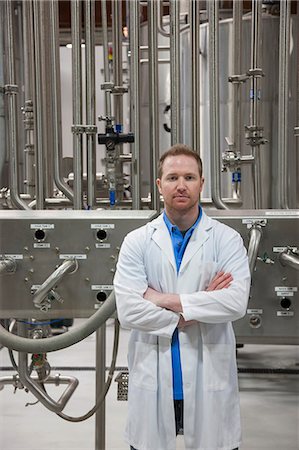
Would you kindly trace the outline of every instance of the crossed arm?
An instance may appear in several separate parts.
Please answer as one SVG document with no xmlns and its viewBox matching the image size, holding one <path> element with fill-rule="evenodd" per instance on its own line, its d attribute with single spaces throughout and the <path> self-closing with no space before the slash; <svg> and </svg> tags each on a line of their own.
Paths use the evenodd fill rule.
<svg viewBox="0 0 299 450">
<path fill-rule="evenodd" d="M 170 310 L 174 312 L 181 313 L 183 309 L 181 303 L 179 294 L 161 293 L 149 287 L 144 294 L 143 297 L 157 306 Z M 212 280 L 206 289 L 206 291 L 220 290 L 229 287 L 233 279 L 231 273 L 219 272 Z M 194 323 L 196 321 L 186 321 L 181 315 L 178 327 L 183 328 Z"/>
</svg>

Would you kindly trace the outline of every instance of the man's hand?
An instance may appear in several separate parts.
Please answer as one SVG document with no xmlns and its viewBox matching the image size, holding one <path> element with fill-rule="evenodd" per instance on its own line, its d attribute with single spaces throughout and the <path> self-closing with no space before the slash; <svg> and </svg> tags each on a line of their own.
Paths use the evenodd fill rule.
<svg viewBox="0 0 299 450">
<path fill-rule="evenodd" d="M 181 314 L 180 319 L 178 324 L 178 328 L 182 330 L 186 327 L 187 327 L 194 324 L 199 323 L 195 320 L 186 321 L 182 315 Z"/>
<path fill-rule="evenodd" d="M 206 291 L 211 291 L 224 289 L 229 287 L 233 279 L 232 275 L 230 273 L 226 273 L 222 271 L 221 271 L 214 277 L 206 289 Z"/>
</svg>

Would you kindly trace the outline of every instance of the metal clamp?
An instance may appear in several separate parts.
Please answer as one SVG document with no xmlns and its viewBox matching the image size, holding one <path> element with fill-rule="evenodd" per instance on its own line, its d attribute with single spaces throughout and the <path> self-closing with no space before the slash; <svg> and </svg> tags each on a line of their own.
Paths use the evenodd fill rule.
<svg viewBox="0 0 299 450">
<path fill-rule="evenodd" d="M 247 72 L 248 77 L 259 78 L 264 77 L 264 74 L 262 69 L 260 68 L 255 68 L 253 69 L 249 69 Z"/>
<path fill-rule="evenodd" d="M 9 84 L 4 86 L 4 93 L 8 95 L 14 95 L 18 93 L 19 91 L 18 86 L 16 85 L 11 84 L 10 86 Z"/>
<path fill-rule="evenodd" d="M 240 84 L 246 82 L 248 80 L 249 76 L 246 74 L 241 74 L 239 75 L 233 75 L 228 77 L 228 81 L 235 84 L 240 83 Z"/>
<path fill-rule="evenodd" d="M 97 126 L 93 125 L 86 125 L 85 128 L 85 133 L 88 135 L 92 135 L 97 134 Z"/>
<path fill-rule="evenodd" d="M 245 135 L 246 143 L 252 147 L 262 145 L 268 142 L 268 140 L 267 139 L 263 137 L 263 133 L 264 129 L 263 127 L 255 126 L 246 126 L 245 124 Z"/>
<path fill-rule="evenodd" d="M 85 125 L 72 125 L 71 130 L 73 134 L 84 134 L 85 132 Z"/>
<path fill-rule="evenodd" d="M 299 136 L 299 126 L 295 126 L 297 127 L 294 127 L 294 134 L 295 136 Z"/>
</svg>

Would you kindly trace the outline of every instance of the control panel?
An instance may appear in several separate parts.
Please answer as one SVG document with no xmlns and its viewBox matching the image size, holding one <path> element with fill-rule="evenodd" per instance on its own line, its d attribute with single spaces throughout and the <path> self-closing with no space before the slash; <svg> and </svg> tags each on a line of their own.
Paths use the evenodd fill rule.
<svg viewBox="0 0 299 450">
<path fill-rule="evenodd" d="M 285 210 L 227 211 L 221 210 L 207 213 L 212 217 L 237 230 L 243 238 L 246 247 L 249 248 L 252 228 L 258 228 L 260 233 L 259 240 L 255 242 L 256 248 L 255 260 L 253 264 L 252 281 L 249 301 L 246 316 L 233 324 L 238 343 L 260 343 L 299 344 L 299 338 L 299 251 L 299 210 Z"/>
<path fill-rule="evenodd" d="M 112 284 L 120 247 L 125 236 L 132 230 L 145 224 L 157 214 L 152 211 L 105 210 L 93 211 L 75 211 L 71 210 L 57 211 L 4 211 L 0 212 L 0 318 L 33 318 L 38 319 L 88 317 L 106 300 L 113 288 Z"/>
</svg>

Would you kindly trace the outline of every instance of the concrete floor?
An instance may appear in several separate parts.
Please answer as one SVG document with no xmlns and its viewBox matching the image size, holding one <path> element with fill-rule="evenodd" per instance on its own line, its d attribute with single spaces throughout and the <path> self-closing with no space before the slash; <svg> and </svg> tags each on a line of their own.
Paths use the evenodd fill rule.
<svg viewBox="0 0 299 450">
<path fill-rule="evenodd" d="M 267 374 L 251 374 L 245 373 L 239 376 L 243 431 L 243 443 L 240 450 L 299 450 L 299 375 Z M 31 394 L 19 389 L 14 393 L 13 387 L 9 385 L 0 390 L 0 450 L 95 450 L 95 421 L 94 417 L 80 423 L 71 423 L 63 420 L 40 404 L 26 406 L 27 403 L 34 403 L 35 399 Z M 63 412 L 73 416 L 82 416 L 94 406 L 95 392 L 95 351 L 95 334 L 82 342 L 68 349 L 48 354 L 48 359 L 52 367 L 74 367 L 74 369 L 52 371 L 79 378 L 79 385 Z M 299 350 L 298 346 L 246 345 L 238 351 L 238 368 L 284 368 L 299 369 Z M 106 450 L 129 450 L 123 439 L 123 432 L 125 424 L 127 403 L 116 401 L 117 383 L 113 381 L 106 402 Z M 11 366 L 7 350 L 3 348 L 0 352 L 0 379 L 15 373 L 6 369 Z M 127 331 L 121 330 L 121 335 L 117 366 L 126 366 Z M 113 320 L 107 322 L 107 366 L 110 362 L 113 334 Z M 65 387 L 50 386 L 48 391 L 57 400 Z M 177 450 L 184 450 L 182 437 L 177 438 Z"/>
</svg>

